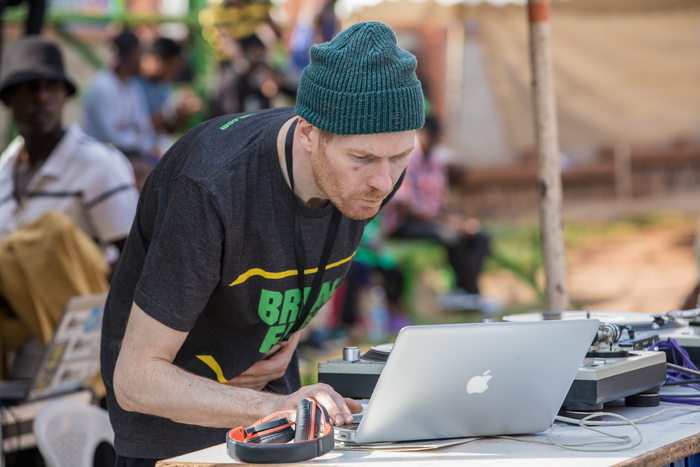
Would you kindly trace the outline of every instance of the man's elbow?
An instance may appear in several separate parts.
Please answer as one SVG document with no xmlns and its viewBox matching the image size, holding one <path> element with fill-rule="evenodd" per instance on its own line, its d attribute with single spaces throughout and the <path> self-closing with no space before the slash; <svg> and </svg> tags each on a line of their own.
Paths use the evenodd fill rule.
<svg viewBox="0 0 700 467">
<path fill-rule="evenodd" d="M 138 411 L 137 405 L 139 385 L 134 385 L 132 382 L 138 380 L 133 371 L 127 371 L 122 363 L 121 365 L 118 360 L 114 373 L 113 382 L 115 398 L 120 407 L 124 410 L 130 412 Z"/>
</svg>

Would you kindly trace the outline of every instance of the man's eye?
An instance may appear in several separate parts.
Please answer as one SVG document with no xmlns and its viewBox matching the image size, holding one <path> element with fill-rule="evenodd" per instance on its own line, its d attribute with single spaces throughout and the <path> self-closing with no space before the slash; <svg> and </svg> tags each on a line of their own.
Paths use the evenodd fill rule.
<svg viewBox="0 0 700 467">
<path fill-rule="evenodd" d="M 409 156 L 408 154 L 403 154 L 401 155 L 393 156 L 389 159 L 394 163 L 401 163 L 405 161 Z"/>
</svg>

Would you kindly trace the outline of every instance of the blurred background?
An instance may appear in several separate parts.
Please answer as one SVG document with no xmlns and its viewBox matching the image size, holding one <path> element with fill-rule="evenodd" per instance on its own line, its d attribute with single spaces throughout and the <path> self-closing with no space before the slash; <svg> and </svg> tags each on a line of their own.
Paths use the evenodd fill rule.
<svg viewBox="0 0 700 467">
<path fill-rule="evenodd" d="M 525 1 L 418 0 L 50 0 L 14 1 L 2 10 L 2 38 L 4 45 L 25 34 L 27 18 L 45 7 L 39 33 L 60 43 L 69 75 L 78 83 L 78 94 L 65 106 L 64 123 L 81 123 L 84 93 L 99 70 L 114 66 L 115 37 L 126 28 L 137 35 L 146 56 L 155 39 L 166 38 L 177 44 L 183 59 L 178 67 L 157 73 L 142 59 L 140 72 L 148 80 L 165 82 L 183 121 L 168 130 L 168 144 L 133 167 L 142 181 L 170 143 L 191 127 L 213 116 L 294 104 L 295 88 L 312 44 L 327 41 L 344 28 L 359 21 L 383 21 L 394 28 L 400 46 L 416 55 L 429 118 L 437 122 L 428 151 L 445 167 L 445 210 L 467 221 L 472 233 L 489 242 L 476 253 L 476 290 L 464 290 L 449 251 L 441 242 L 391 237 L 379 219 L 369 227 L 348 279 L 309 327 L 300 349 L 305 383 L 316 380 L 316 363 L 337 356 L 344 345 L 369 346 L 391 341 L 402 325 L 415 323 L 470 322 L 497 320 L 507 315 L 547 311 L 538 210 L 537 173 L 527 6 Z M 693 0 L 551 0 L 549 50 L 552 54 L 563 199 L 562 213 L 570 309 L 609 312 L 639 312 L 642 317 L 698 306 L 698 249 L 696 245 L 700 195 L 700 2 Z M 0 108 L 0 141 L 4 149 L 16 133 L 9 110 Z M 26 459 L 14 456 L 15 465 L 30 465 Z"/>
<path fill-rule="evenodd" d="M 79 83 L 79 94 L 66 107 L 65 122 L 81 122 L 81 93 L 113 55 L 110 40 L 125 27 L 135 32 L 144 45 L 162 36 L 172 39 L 184 48 L 184 66 L 169 79 L 176 93 L 200 98 L 186 123 L 173 136 L 216 114 L 293 104 L 296 82 L 312 45 L 329 39 L 338 31 L 358 21 L 378 20 L 394 27 L 399 45 L 416 55 L 430 115 L 442 123 L 435 151 L 449 171 L 448 204 L 451 211 L 477 221 L 491 241 L 479 278 L 481 306 L 447 309 L 442 300 L 456 285 L 444 249 L 426 242 L 418 245 L 381 237 L 368 248 L 402 272 L 399 294 L 370 292 L 375 285 L 386 286 L 386 279 L 367 275 L 356 305 L 363 328 L 357 339 L 380 341 L 390 338 L 391 326 L 378 333 L 370 311 L 378 297 L 402 314 L 397 326 L 410 322 L 469 321 L 543 309 L 545 305 L 537 207 L 536 174 L 527 11 L 524 1 L 377 0 L 49 0 L 41 34 L 59 42 L 66 57 L 68 73 Z M 698 282 L 695 243 L 700 185 L 700 4 L 694 0 L 555 0 L 551 2 L 551 43 L 559 135 L 565 245 L 572 310 L 611 310 L 661 313 L 697 302 L 692 294 Z M 257 99 L 251 108 L 244 96 L 234 107 L 223 106 L 226 80 L 223 70 L 235 69 L 242 58 Z M 353 333 L 339 325 L 343 297 L 338 297 L 319 324 L 313 344 Z M 4 43 L 24 34 L 24 21 L 34 1 L 8 6 L 2 14 Z M 14 131 L 8 111 L 0 111 L 0 139 L 5 147 Z M 250 55 L 249 35 L 256 34 L 257 56 Z"/>
</svg>

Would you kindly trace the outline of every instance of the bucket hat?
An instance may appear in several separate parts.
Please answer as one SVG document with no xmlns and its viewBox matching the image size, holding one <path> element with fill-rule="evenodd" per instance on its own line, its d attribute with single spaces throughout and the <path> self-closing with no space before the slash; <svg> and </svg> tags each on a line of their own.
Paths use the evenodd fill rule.
<svg viewBox="0 0 700 467">
<path fill-rule="evenodd" d="M 76 93 L 76 87 L 74 83 L 65 73 L 62 55 L 57 45 L 52 42 L 37 36 L 28 36 L 16 40 L 8 44 L 2 54 L 2 59 L 0 63 L 0 96 L 10 87 L 21 83 L 43 79 L 54 79 L 64 81 L 69 96 Z"/>
</svg>

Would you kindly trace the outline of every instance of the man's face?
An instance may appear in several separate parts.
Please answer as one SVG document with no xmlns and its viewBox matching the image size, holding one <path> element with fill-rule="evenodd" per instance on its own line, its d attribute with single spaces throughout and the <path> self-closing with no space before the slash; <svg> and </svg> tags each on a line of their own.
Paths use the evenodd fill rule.
<svg viewBox="0 0 700 467">
<path fill-rule="evenodd" d="M 129 51 L 122 59 L 121 65 L 126 75 L 130 76 L 138 74 L 140 71 L 140 65 L 142 50 L 140 46 L 138 46 Z"/>
<path fill-rule="evenodd" d="M 62 124 L 62 110 L 67 97 L 67 91 L 64 81 L 49 79 L 42 79 L 21 83 L 13 86 L 6 91 L 4 98 L 6 105 L 11 109 L 20 134 L 26 137 L 39 137 L 50 134 L 60 128 Z"/>
<path fill-rule="evenodd" d="M 170 81 L 174 79 L 182 68 L 184 64 L 184 60 L 180 57 L 171 57 L 167 59 L 163 59 L 151 53 L 144 53 L 141 58 L 140 66 L 141 72 L 146 78 L 155 81 Z"/>
<path fill-rule="evenodd" d="M 415 131 L 367 135 L 333 136 L 329 142 L 319 137 L 311 152 L 311 164 L 315 182 L 322 193 L 345 215 L 353 219 L 365 219 L 373 217 L 379 211 L 382 201 L 389 195 L 409 161 L 409 156 L 415 145 Z"/>
</svg>

